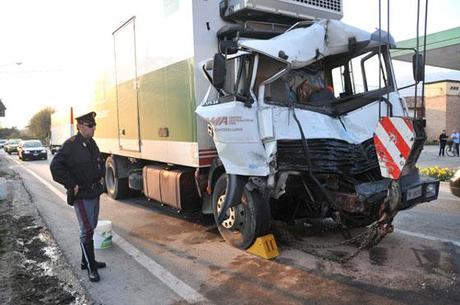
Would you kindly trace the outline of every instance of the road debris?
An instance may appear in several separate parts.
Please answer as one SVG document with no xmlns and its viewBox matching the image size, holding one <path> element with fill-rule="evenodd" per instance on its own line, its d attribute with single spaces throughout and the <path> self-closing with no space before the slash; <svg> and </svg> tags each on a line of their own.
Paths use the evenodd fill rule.
<svg viewBox="0 0 460 305">
<path fill-rule="evenodd" d="M 80 283 L 73 273 L 53 238 L 50 232 L 42 221 L 30 196 L 27 192 L 20 177 L 13 172 L 7 169 L 6 159 L 0 159 L 0 175 L 7 179 L 8 198 L 0 201 L 0 304 L 22 305 L 53 304 L 73 304 L 78 305 L 91 304 L 86 295 Z"/>
</svg>

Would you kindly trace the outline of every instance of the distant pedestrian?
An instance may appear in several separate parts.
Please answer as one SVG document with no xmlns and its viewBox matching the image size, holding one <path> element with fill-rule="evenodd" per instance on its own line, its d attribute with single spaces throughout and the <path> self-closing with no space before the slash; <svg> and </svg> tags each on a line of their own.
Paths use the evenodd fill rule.
<svg viewBox="0 0 460 305">
<path fill-rule="evenodd" d="M 439 152 L 439 156 L 445 156 L 445 148 L 448 138 L 447 133 L 446 135 L 446 130 L 442 130 L 442 132 L 439 137 L 439 145 L 440 143 Z"/>
<path fill-rule="evenodd" d="M 460 155 L 459 149 L 460 143 L 460 132 L 459 132 L 455 129 L 454 129 L 451 135 L 451 139 L 453 143 L 455 150 L 455 154 L 458 158 Z"/>
<path fill-rule="evenodd" d="M 104 174 L 104 163 L 98 147 L 93 138 L 96 125 L 95 119 L 96 113 L 91 112 L 76 118 L 77 124 L 78 134 L 66 140 L 53 159 L 50 166 L 51 172 L 54 180 L 63 185 L 67 190 L 67 203 L 74 207 L 80 228 L 80 244 L 82 252 L 81 270 L 87 269 L 90 282 L 98 282 L 100 279 L 97 269 L 106 267 L 105 262 L 97 262 L 95 258 L 93 238 L 94 230 L 97 225 L 100 205 L 99 198 L 103 190 L 102 178 Z"/>
</svg>

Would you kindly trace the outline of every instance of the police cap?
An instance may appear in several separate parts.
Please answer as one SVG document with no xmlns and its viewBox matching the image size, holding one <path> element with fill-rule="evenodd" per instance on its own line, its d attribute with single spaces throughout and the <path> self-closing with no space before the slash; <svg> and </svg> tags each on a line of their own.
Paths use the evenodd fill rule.
<svg viewBox="0 0 460 305">
<path fill-rule="evenodd" d="M 75 120 L 79 123 L 96 124 L 95 120 L 96 114 L 97 113 L 93 111 L 91 112 L 90 112 L 75 118 Z"/>
</svg>

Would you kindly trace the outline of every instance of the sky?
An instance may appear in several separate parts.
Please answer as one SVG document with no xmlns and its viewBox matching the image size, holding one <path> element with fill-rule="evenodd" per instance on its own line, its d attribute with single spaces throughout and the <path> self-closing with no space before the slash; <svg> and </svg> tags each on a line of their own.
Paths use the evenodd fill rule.
<svg viewBox="0 0 460 305">
<path fill-rule="evenodd" d="M 51 107 L 58 110 L 89 102 L 93 93 L 91 88 L 94 72 L 100 68 L 99 58 L 104 58 L 102 44 L 112 39 L 113 30 L 132 15 L 138 2 L 148 0 L 18 0 L 12 1 L 0 0 L 0 98 L 7 108 L 5 117 L 0 119 L 0 127 L 25 128 L 34 114 L 45 107 Z M 390 32 L 397 42 L 416 37 L 417 0 L 408 0 L 400 1 L 390 0 Z M 343 0 L 344 8 L 343 22 L 368 31 L 373 32 L 379 25 L 379 0 Z M 460 0 L 429 0 L 428 21 L 428 34 L 460 26 L 458 15 L 460 11 Z M 446 79 L 460 79 L 460 72 L 437 68 L 427 68 L 426 81 Z M 396 76 L 404 81 L 398 85 L 410 82 L 411 72 L 410 64 L 398 64 L 396 68 Z M 387 30 L 387 0 L 380 0 L 382 7 L 382 28 Z M 421 0 L 420 34 L 424 32 L 424 7 L 425 1 Z M 116 18 L 118 12 L 126 12 L 126 18 L 120 20 Z M 202 1 L 200 0 L 180 0 L 184 1 Z"/>
</svg>

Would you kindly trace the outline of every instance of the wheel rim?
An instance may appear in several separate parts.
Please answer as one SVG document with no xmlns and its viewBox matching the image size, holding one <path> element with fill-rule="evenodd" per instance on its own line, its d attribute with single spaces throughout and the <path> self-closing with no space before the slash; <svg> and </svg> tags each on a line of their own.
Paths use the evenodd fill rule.
<svg viewBox="0 0 460 305">
<path fill-rule="evenodd" d="M 235 223 L 236 217 L 236 209 L 233 207 L 226 211 L 226 215 L 229 216 L 222 222 L 222 226 L 226 228 L 227 229 L 232 229 L 236 222 Z M 222 209 L 222 206 L 224 202 L 226 197 L 224 193 L 223 195 L 220 196 L 217 202 L 217 211 L 219 215 Z"/>
<path fill-rule="evenodd" d="M 229 208 L 225 213 L 227 217 L 220 225 L 224 228 L 235 233 L 244 231 L 246 225 L 250 225 L 250 220 L 245 218 L 249 217 L 249 214 L 246 213 L 246 209 L 248 208 L 247 200 L 244 195 L 241 199 L 241 203 L 234 207 Z M 220 214 L 224 202 L 227 195 L 223 194 L 217 199 L 217 213 Z"/>
</svg>

